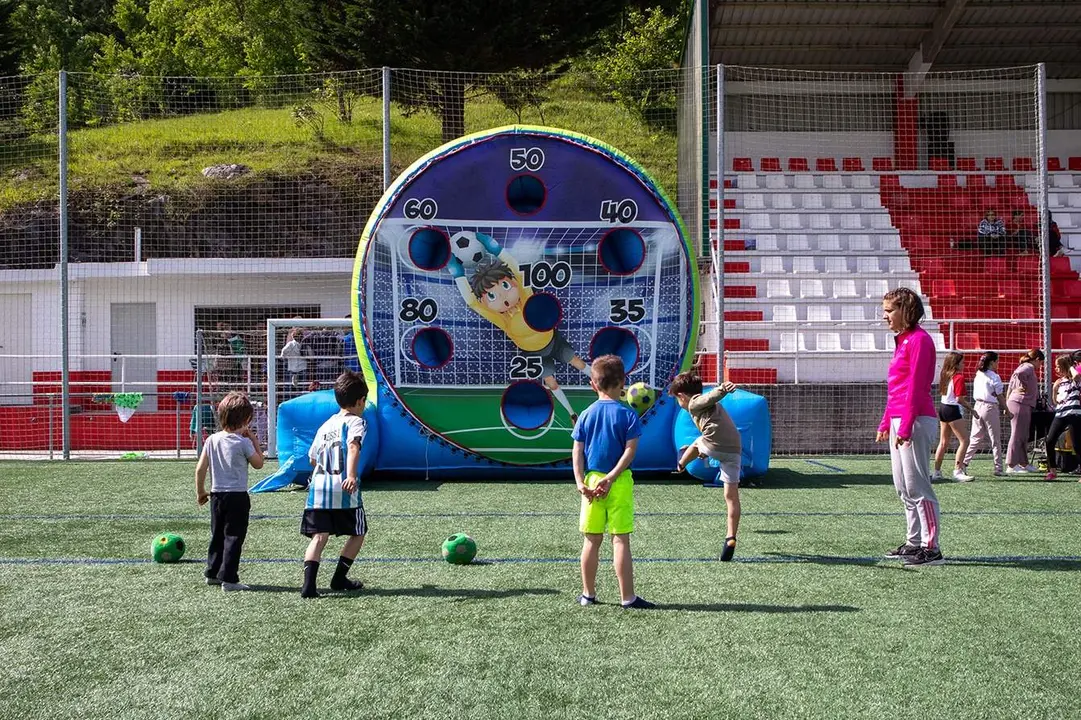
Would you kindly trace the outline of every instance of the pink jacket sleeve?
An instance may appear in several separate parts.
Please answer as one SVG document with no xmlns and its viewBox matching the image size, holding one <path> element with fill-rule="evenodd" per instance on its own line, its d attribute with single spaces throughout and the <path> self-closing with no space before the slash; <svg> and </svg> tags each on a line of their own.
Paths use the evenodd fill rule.
<svg viewBox="0 0 1081 720">
<path fill-rule="evenodd" d="M 906 439 L 911 438 L 912 429 L 919 410 L 918 398 L 922 395 L 929 396 L 931 386 L 934 381 L 936 358 L 936 352 L 933 340 L 925 333 L 920 333 L 916 342 L 909 344 L 909 365 L 910 371 L 908 387 L 901 414 L 901 420 L 898 430 L 898 437 Z"/>
</svg>

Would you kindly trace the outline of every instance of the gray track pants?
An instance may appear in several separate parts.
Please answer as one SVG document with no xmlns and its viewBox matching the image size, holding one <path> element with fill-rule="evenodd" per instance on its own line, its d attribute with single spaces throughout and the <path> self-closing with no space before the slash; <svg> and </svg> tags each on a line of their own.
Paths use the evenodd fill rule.
<svg viewBox="0 0 1081 720">
<path fill-rule="evenodd" d="M 914 546 L 933 548 L 938 548 L 939 505 L 932 487 L 929 458 L 932 446 L 937 437 L 938 421 L 935 417 L 917 417 L 913 426 L 911 441 L 898 448 L 896 442 L 900 418 L 891 418 L 889 440 L 893 479 L 896 490 L 904 506 L 907 525 L 907 543 Z"/>
</svg>

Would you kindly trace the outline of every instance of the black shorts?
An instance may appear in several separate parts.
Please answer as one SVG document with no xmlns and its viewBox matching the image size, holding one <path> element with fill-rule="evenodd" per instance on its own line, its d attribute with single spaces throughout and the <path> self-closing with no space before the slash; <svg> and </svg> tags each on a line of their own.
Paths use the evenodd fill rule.
<svg viewBox="0 0 1081 720">
<path fill-rule="evenodd" d="M 309 538 L 316 534 L 327 533 L 333 535 L 364 536 L 367 532 L 366 516 L 363 506 L 357 508 L 345 509 L 305 509 L 301 523 L 301 534 Z"/>
<path fill-rule="evenodd" d="M 947 404 L 940 405 L 938 412 L 938 418 L 943 422 L 950 423 L 959 420 L 963 417 L 960 406 Z"/>
</svg>

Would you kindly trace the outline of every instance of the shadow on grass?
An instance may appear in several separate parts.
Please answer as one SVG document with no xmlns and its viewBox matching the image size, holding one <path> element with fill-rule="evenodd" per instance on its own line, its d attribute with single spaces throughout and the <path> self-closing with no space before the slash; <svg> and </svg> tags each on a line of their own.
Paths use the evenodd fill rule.
<svg viewBox="0 0 1081 720">
<path fill-rule="evenodd" d="M 657 610 L 677 610 L 697 612 L 739 612 L 772 614 L 773 613 L 809 613 L 832 612 L 854 612 L 861 611 L 859 607 L 844 605 L 797 605 L 791 606 L 748 603 L 708 603 L 704 604 L 686 603 L 675 603 L 667 604 L 657 603 Z"/>
<path fill-rule="evenodd" d="M 893 485 L 890 475 L 841 472 L 812 472 L 806 473 L 787 468 L 769 469 L 765 475 L 755 478 L 753 487 L 768 490 L 799 489 L 845 489 L 852 486 L 869 485 Z"/>
<path fill-rule="evenodd" d="M 947 565 L 978 567 L 987 567 L 1041 571 L 1077 572 L 1081 570 L 1081 558 L 1029 557 L 1020 557 L 984 558 L 978 557 L 953 559 L 947 558 Z"/>
<path fill-rule="evenodd" d="M 330 598 L 375 597 L 410 597 L 461 600 L 492 600 L 523 596 L 558 595 L 559 591 L 549 588 L 515 588 L 499 590 L 444 588 L 432 585 L 424 585 L 414 588 L 395 588 L 365 587 L 361 590 L 350 592 L 320 589 L 321 597 Z M 252 592 L 300 594 L 300 586 L 254 585 L 250 585 Z"/>
</svg>

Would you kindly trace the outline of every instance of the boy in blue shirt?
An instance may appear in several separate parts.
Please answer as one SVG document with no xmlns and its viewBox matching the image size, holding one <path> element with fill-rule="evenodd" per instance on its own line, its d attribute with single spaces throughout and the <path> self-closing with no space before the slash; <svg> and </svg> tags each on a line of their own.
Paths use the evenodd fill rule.
<svg viewBox="0 0 1081 720">
<path fill-rule="evenodd" d="M 635 595 L 630 540 L 634 521 L 633 480 L 630 469 L 642 431 L 637 414 L 618 400 L 625 381 L 625 371 L 621 358 L 615 355 L 606 355 L 595 359 L 591 367 L 591 386 L 598 394 L 598 400 L 581 414 L 573 429 L 573 466 L 577 488 L 582 497 L 580 515 L 580 531 L 585 535 L 581 557 L 582 594 L 578 597 L 579 605 L 586 606 L 597 603 L 595 590 L 600 548 L 606 528 L 612 536 L 613 562 L 621 596 L 622 608 L 648 609 L 656 606 Z"/>
<path fill-rule="evenodd" d="M 318 598 L 316 581 L 322 553 L 331 535 L 348 535 L 330 585 L 332 590 L 359 591 L 364 584 L 348 579 L 347 574 L 364 541 L 367 529 L 365 512 L 360 494 L 358 472 L 360 453 L 366 430 L 363 414 L 368 390 L 362 374 L 347 370 L 339 376 L 334 385 L 335 399 L 341 410 L 321 425 L 308 452 L 313 467 L 306 506 L 301 524 L 301 533 L 311 539 L 305 554 L 303 587 L 300 595 L 305 598 Z"/>
</svg>

